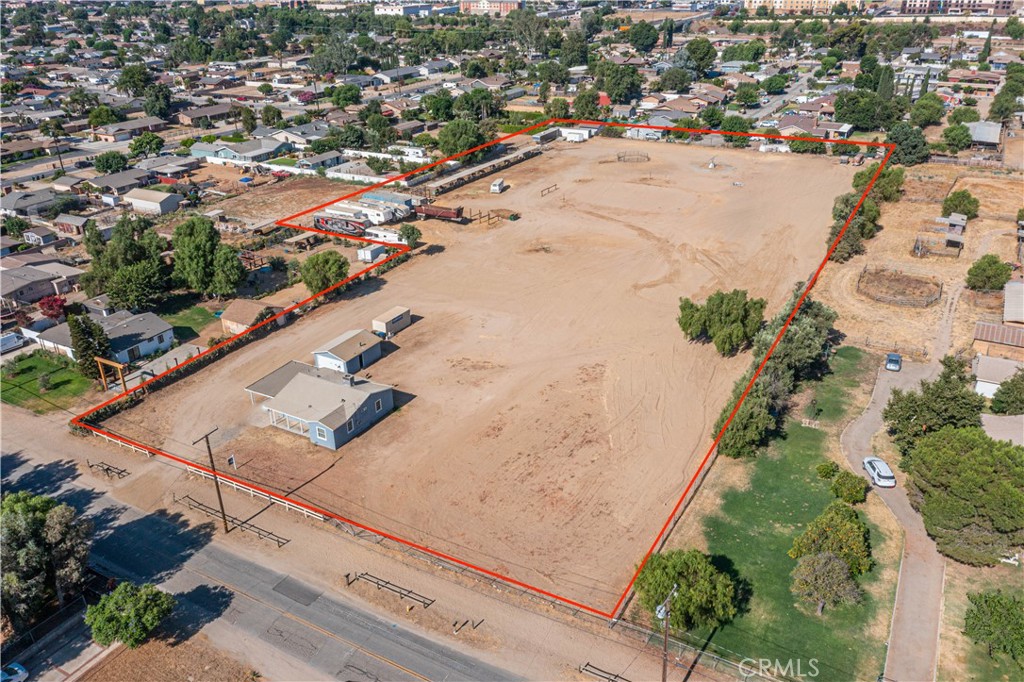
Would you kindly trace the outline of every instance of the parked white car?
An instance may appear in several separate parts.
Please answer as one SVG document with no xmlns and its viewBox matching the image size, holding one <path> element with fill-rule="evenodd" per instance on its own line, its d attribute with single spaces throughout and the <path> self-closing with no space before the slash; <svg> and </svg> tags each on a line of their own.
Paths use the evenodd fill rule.
<svg viewBox="0 0 1024 682">
<path fill-rule="evenodd" d="M 896 485 L 896 480 L 893 472 L 886 462 L 876 457 L 870 456 L 863 459 L 863 466 L 874 485 L 880 488 L 894 488 Z"/>
<path fill-rule="evenodd" d="M 26 344 L 27 340 L 22 336 L 15 332 L 10 332 L 4 333 L 0 337 L 0 353 L 5 353 L 20 348 Z"/>
</svg>

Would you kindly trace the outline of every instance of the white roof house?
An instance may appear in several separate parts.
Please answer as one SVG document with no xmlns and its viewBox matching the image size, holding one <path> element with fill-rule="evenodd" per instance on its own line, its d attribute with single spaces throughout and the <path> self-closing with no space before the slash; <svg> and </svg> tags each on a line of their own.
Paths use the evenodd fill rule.
<svg viewBox="0 0 1024 682">
<path fill-rule="evenodd" d="M 1007 283 L 1004 288 L 1004 301 L 1003 320 L 1004 324 L 1024 324 L 1024 280 L 1015 280 Z"/>
<path fill-rule="evenodd" d="M 131 204 L 133 210 L 140 213 L 161 215 L 175 211 L 184 199 L 182 195 L 175 193 L 167 193 L 154 190 L 135 188 L 124 195 L 124 199 Z"/>
</svg>

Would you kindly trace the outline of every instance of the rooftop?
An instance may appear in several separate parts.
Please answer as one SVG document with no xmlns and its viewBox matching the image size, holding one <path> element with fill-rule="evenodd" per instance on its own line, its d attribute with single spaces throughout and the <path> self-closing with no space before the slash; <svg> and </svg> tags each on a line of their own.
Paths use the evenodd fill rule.
<svg viewBox="0 0 1024 682">
<path fill-rule="evenodd" d="M 382 343 L 380 338 L 366 330 L 360 329 L 346 332 L 313 352 L 314 354 L 325 353 L 346 361 L 355 358 L 367 350 Z"/>
</svg>

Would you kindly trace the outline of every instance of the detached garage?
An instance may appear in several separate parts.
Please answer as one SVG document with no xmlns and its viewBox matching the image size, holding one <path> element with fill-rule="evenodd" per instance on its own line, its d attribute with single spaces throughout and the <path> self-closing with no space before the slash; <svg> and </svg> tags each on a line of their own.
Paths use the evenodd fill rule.
<svg viewBox="0 0 1024 682">
<path fill-rule="evenodd" d="M 152 190 L 136 188 L 123 195 L 123 199 L 132 205 L 132 209 L 136 212 L 145 214 L 162 215 L 175 211 L 184 199 L 182 195 L 174 193 L 168 193 Z"/>
<path fill-rule="evenodd" d="M 315 367 L 334 370 L 344 373 L 353 374 L 369 366 L 382 357 L 381 339 L 368 331 L 361 329 L 347 332 L 338 337 L 313 353 Z"/>
<path fill-rule="evenodd" d="M 974 361 L 972 370 L 975 376 L 975 392 L 987 398 L 992 398 L 1002 382 L 1009 380 L 1023 364 L 1008 359 L 978 355 Z"/>
</svg>

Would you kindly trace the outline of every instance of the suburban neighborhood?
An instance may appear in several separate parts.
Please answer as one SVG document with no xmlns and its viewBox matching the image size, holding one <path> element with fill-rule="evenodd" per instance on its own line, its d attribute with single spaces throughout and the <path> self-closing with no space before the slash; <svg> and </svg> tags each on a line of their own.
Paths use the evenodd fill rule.
<svg viewBox="0 0 1024 682">
<path fill-rule="evenodd" d="M 853 680 L 1010 682 L 1024 676 L 1024 10 L 1021 0 L 396 1 L 350 0 L 10 0 L 0 10 L 0 533 L 2 682 L 142 680 Z"/>
</svg>

